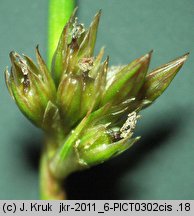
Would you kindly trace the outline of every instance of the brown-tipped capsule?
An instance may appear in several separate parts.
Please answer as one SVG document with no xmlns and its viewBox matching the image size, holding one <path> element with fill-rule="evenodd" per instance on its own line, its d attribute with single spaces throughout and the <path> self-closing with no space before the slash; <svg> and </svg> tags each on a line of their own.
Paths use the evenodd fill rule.
<svg viewBox="0 0 194 216">
<path fill-rule="evenodd" d="M 51 77 L 49 79 L 49 74 L 45 67 L 44 62 L 40 59 L 41 57 L 39 55 L 39 66 L 36 66 L 30 58 L 25 55 L 23 59 L 18 53 L 12 52 L 10 55 L 12 66 L 10 75 L 6 71 L 6 82 L 9 90 L 11 94 L 15 100 L 18 106 L 23 113 L 28 118 L 36 125 L 45 129 L 42 123 L 45 110 L 49 101 L 55 102 L 56 91 L 54 87 L 54 84 Z"/>
</svg>

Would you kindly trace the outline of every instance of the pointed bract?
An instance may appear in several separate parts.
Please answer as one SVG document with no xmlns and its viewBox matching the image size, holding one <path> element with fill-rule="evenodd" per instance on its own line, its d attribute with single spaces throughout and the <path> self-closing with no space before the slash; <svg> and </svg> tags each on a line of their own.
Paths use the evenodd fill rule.
<svg viewBox="0 0 194 216">
<path fill-rule="evenodd" d="M 93 55 L 94 49 L 96 40 L 98 27 L 101 14 L 101 11 L 99 11 L 95 16 L 93 21 L 90 26 L 89 29 L 86 34 L 85 37 L 82 42 L 79 48 L 78 55 L 79 58 L 88 57 L 94 56 Z"/>
<path fill-rule="evenodd" d="M 156 99 L 162 94 L 169 85 L 177 73 L 181 68 L 188 57 L 188 54 L 186 54 L 181 57 L 174 60 L 154 70 L 149 74 L 146 77 L 145 82 L 138 94 L 138 98 L 142 99 L 146 99 L 153 102 Z"/>
</svg>

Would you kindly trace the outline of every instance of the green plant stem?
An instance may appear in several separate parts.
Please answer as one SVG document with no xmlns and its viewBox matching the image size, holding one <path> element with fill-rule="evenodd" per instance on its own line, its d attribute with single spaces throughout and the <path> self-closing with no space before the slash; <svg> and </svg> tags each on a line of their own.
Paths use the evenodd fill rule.
<svg viewBox="0 0 194 216">
<path fill-rule="evenodd" d="M 43 149 L 40 162 L 40 199 L 45 200 L 62 200 L 66 199 L 66 195 L 63 188 L 62 183 L 61 181 L 57 179 L 52 175 L 48 166 L 49 162 L 48 157 L 48 150 L 46 145 L 46 148 Z"/>
<path fill-rule="evenodd" d="M 57 46 L 58 41 L 64 26 L 66 24 L 70 17 L 72 13 L 75 6 L 75 0 L 49 0 L 49 5 L 48 28 L 48 48 L 47 53 L 48 61 L 48 65 L 50 68 L 53 55 Z M 53 143 L 49 143 L 47 142 L 45 147 L 42 152 L 40 163 L 40 198 L 43 200 L 57 200 L 66 199 L 66 196 L 60 180 L 56 179 L 51 173 L 48 165 L 49 163 L 50 154 L 52 154 L 52 149 L 50 149 Z"/>
<path fill-rule="evenodd" d="M 75 0 L 49 0 L 49 7 L 48 34 L 48 53 L 47 51 L 48 57 L 48 66 L 50 66 L 51 65 L 52 57 L 54 53 L 57 46 L 58 41 L 63 28 L 69 19 L 72 13 L 75 6 Z"/>
</svg>

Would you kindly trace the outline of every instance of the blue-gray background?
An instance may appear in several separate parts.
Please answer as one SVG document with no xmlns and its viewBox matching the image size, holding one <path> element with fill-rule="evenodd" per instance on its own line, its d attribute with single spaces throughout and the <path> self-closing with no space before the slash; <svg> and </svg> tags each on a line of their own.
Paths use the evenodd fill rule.
<svg viewBox="0 0 194 216">
<path fill-rule="evenodd" d="M 90 170 L 72 175 L 66 182 L 67 191 L 70 199 L 194 199 L 194 94 L 194 25 L 193 18 L 194 4 L 193 0 L 105 0 L 84 0 L 78 1 L 79 7 L 78 18 L 88 25 L 94 14 L 102 7 L 103 11 L 98 37 L 97 50 L 102 46 L 106 45 L 106 54 L 110 55 L 111 65 L 125 64 L 154 48 L 153 58 L 151 68 L 155 67 L 183 54 L 190 51 L 190 57 L 169 88 L 151 108 L 142 112 L 142 119 L 138 122 L 137 134 L 142 136 L 141 141 L 120 157 Z M 38 43 L 44 57 L 46 57 L 47 37 L 47 12 L 48 4 L 47 0 L 0 0 L 0 69 L 1 73 L 0 80 L 0 199 L 38 199 L 38 162 L 42 133 L 25 119 L 9 96 L 5 86 L 3 73 L 6 65 L 10 65 L 8 55 L 10 51 L 14 49 L 18 52 L 34 57 L 34 48 Z"/>
</svg>

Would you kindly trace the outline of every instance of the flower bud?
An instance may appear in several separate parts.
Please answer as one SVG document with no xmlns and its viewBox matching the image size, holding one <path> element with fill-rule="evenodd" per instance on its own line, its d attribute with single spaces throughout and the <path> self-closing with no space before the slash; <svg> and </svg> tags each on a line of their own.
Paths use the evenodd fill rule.
<svg viewBox="0 0 194 216">
<path fill-rule="evenodd" d="M 48 104 L 55 103 L 55 98 L 56 92 L 54 84 L 46 67 L 44 62 L 39 52 L 37 47 L 36 54 L 38 63 L 37 67 L 30 58 L 26 56 L 21 57 L 20 55 L 14 52 L 10 52 L 10 57 L 12 65 L 11 69 L 11 73 L 9 74 L 7 68 L 5 73 L 6 79 L 6 83 L 11 94 L 15 100 L 18 106 L 25 116 L 31 120 L 34 124 L 45 129 L 47 125 L 44 125 L 43 120 L 45 120 L 45 112 Z"/>
<path fill-rule="evenodd" d="M 83 118 L 84 118 L 88 111 L 95 110 L 98 106 L 100 102 L 105 89 L 105 85 L 107 69 L 108 65 L 108 58 L 104 63 L 100 65 L 96 66 L 98 59 L 93 63 L 96 65 L 88 70 L 84 71 L 80 75 L 71 73 L 64 75 L 59 85 L 57 93 L 57 102 L 59 106 L 61 115 L 66 128 L 70 129 Z M 94 79 L 90 75 L 90 73 L 97 75 Z M 93 71 L 97 69 L 97 74 Z M 82 67 L 88 67 L 87 66 Z"/>
<path fill-rule="evenodd" d="M 186 54 L 154 70 L 146 76 L 145 82 L 140 91 L 138 94 L 138 98 L 142 99 L 146 99 L 153 102 L 156 99 L 162 94 L 169 85 L 177 73 L 181 68 L 188 57 L 188 54 Z"/>
<path fill-rule="evenodd" d="M 80 123 L 70 134 L 61 147 L 57 152 L 51 162 L 50 166 L 51 170 L 56 177 L 62 178 L 74 171 L 84 169 L 103 162 L 121 153 L 131 147 L 133 143 L 140 138 L 131 138 L 133 134 L 136 124 L 138 117 L 139 117 L 135 111 L 129 114 L 121 126 L 114 124 L 116 123 L 109 122 L 110 118 L 105 118 L 112 114 L 107 111 L 111 108 L 107 105 L 102 108 L 94 112 L 87 115 Z M 71 160 L 71 166 L 68 165 Z"/>
<path fill-rule="evenodd" d="M 52 62 L 52 71 L 55 81 L 56 85 L 58 86 L 64 74 L 69 73 L 80 74 L 79 61 L 85 58 L 91 58 L 93 55 L 96 39 L 98 26 L 101 12 L 97 13 L 95 17 L 88 30 L 86 30 L 83 24 L 78 23 L 77 18 L 75 15 L 76 10 L 75 10 L 69 21 L 64 28 L 59 41 L 58 46 L 55 52 Z"/>
<path fill-rule="evenodd" d="M 136 96 L 139 90 L 142 86 L 144 82 L 145 78 L 149 65 L 151 57 L 151 52 L 147 54 L 138 59 L 135 60 L 131 63 L 124 67 L 119 71 L 115 74 L 113 76 L 107 83 L 106 90 L 103 97 L 102 104 L 103 105 L 109 102 L 114 103 L 112 104 L 117 104 L 135 96 Z"/>
</svg>

